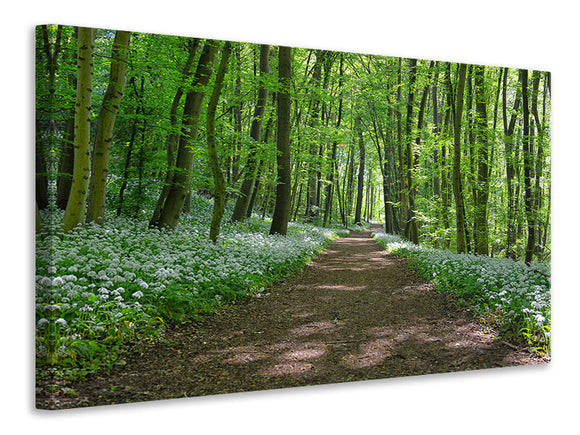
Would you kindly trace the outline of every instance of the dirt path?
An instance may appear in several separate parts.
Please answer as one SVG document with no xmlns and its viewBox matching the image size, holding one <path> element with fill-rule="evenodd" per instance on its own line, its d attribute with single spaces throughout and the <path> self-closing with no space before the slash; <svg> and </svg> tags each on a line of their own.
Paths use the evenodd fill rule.
<svg viewBox="0 0 580 435">
<path fill-rule="evenodd" d="M 371 231 L 367 230 L 336 240 L 298 275 L 272 288 L 269 295 L 253 299 L 246 304 L 230 307 L 200 323 L 166 333 L 167 343 L 146 346 L 130 358 L 126 366 L 116 369 L 107 377 L 96 377 L 72 386 L 78 393 L 69 406 L 109 404 L 300 386 L 526 364 L 535 362 L 523 351 L 516 351 L 482 329 L 466 310 L 454 305 L 449 295 L 433 290 L 432 285 L 419 278 L 408 266 L 406 260 L 387 254 L 371 237 Z"/>
</svg>

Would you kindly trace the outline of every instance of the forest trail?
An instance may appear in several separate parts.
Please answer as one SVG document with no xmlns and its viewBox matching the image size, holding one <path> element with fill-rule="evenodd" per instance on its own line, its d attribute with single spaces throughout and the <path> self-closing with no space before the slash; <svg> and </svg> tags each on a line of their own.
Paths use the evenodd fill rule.
<svg viewBox="0 0 580 435">
<path fill-rule="evenodd" d="M 71 385 L 77 393 L 69 406 L 96 405 L 227 393 L 467 370 L 526 364 L 533 362 L 528 352 L 515 350 L 501 341 L 475 321 L 467 310 L 454 304 L 448 294 L 434 290 L 431 284 L 420 278 L 408 267 L 407 260 L 388 254 L 370 235 L 376 227 L 335 240 L 297 275 L 270 289 L 270 294 L 252 299 L 247 303 L 229 307 L 199 322 L 167 331 L 164 342 L 137 346 L 124 367 L 116 367 L 106 376 L 96 376 Z"/>
</svg>

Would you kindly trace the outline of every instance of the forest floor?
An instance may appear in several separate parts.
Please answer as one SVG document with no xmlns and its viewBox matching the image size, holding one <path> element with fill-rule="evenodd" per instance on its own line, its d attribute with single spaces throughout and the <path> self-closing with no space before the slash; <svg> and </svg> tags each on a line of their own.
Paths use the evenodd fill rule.
<svg viewBox="0 0 580 435">
<path fill-rule="evenodd" d="M 161 340 L 151 343 L 136 343 L 124 358 L 127 364 L 67 385 L 66 390 L 75 394 L 59 394 L 52 405 L 58 408 L 112 404 L 312 385 L 542 363 L 547 361 L 497 337 L 497 332 L 481 324 L 468 309 L 457 304 L 450 294 L 435 290 L 432 284 L 418 277 L 408 265 L 408 260 L 388 254 L 370 235 L 379 228 L 373 227 L 335 240 L 297 275 L 269 289 L 269 294 L 252 298 L 246 303 L 230 306 L 198 322 L 169 328 Z"/>
</svg>

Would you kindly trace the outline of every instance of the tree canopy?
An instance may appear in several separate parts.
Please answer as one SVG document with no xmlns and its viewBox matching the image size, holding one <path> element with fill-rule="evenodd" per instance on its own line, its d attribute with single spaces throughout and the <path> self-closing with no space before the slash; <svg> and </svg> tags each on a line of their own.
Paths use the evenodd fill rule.
<svg viewBox="0 0 580 435">
<path fill-rule="evenodd" d="M 241 222 L 253 214 L 269 219 L 281 208 L 286 220 L 343 226 L 381 220 L 387 232 L 401 235 L 417 244 L 466 252 L 531 261 L 550 260 L 550 76 L 548 72 L 300 48 L 288 48 L 255 44 L 49 25 L 37 27 L 37 67 L 36 202 L 39 210 L 67 210 L 58 231 L 68 232 L 87 221 L 101 223 L 111 214 L 149 219 L 150 226 L 172 230 L 189 211 L 191 193 L 220 198 L 224 207 L 235 207 L 232 219 Z M 216 241 L 221 218 L 212 223 Z M 38 231 L 51 227 L 45 221 Z"/>
</svg>

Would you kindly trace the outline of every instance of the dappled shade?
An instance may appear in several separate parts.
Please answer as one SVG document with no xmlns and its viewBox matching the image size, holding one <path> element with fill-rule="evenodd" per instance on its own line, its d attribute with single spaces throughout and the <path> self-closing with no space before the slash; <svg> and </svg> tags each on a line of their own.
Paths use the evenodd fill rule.
<svg viewBox="0 0 580 435">
<path fill-rule="evenodd" d="M 246 305 L 226 308 L 217 315 L 166 334 L 168 344 L 145 345 L 142 357 L 134 358 L 126 367 L 113 370 L 109 378 L 76 385 L 81 395 L 91 393 L 94 403 L 110 403 L 236 392 L 446 372 L 536 363 L 529 354 L 517 351 L 495 338 L 494 331 L 484 329 L 463 309 L 454 304 L 448 294 L 439 292 L 409 269 L 407 260 L 388 255 L 370 236 L 369 230 L 333 242 L 328 249 L 308 265 L 302 273 L 273 288 L 267 297 L 255 298 Z M 127 385 L 126 389 L 111 390 L 110 385 Z"/>
</svg>

